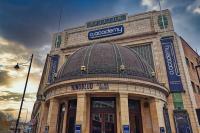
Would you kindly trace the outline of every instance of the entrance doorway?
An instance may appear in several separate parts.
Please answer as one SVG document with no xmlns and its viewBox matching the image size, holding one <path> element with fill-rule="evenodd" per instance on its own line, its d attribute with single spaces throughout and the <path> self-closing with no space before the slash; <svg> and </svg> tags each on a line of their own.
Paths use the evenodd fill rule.
<svg viewBox="0 0 200 133">
<path fill-rule="evenodd" d="M 99 98 L 92 98 L 91 101 L 91 125 L 90 132 L 93 133 L 116 133 L 116 107 L 115 98 L 106 98 L 103 97 Z"/>
<path fill-rule="evenodd" d="M 76 115 L 77 101 L 75 98 L 74 100 L 70 100 L 68 104 L 67 120 L 67 131 L 66 129 L 67 133 L 75 133 L 75 128 L 74 130 L 76 119 Z"/>
<path fill-rule="evenodd" d="M 142 133 L 142 124 L 141 113 L 140 106 L 140 102 L 135 100 L 130 100 L 130 98 L 128 102 L 129 110 L 129 115 L 130 129 L 130 133 Z"/>
</svg>

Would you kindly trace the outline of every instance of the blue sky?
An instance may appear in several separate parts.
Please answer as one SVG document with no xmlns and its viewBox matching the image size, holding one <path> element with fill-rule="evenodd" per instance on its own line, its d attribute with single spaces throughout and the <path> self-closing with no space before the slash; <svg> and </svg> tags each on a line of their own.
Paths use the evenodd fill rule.
<svg viewBox="0 0 200 133">
<path fill-rule="evenodd" d="M 62 20 L 61 23 L 61 30 L 67 28 L 82 25 L 89 20 L 109 16 L 116 14 L 125 13 L 134 14 L 154 9 L 158 9 L 158 0 L 42 0 L 1 0 L 0 3 L 0 36 L 6 39 L 18 42 L 26 46 L 31 48 L 35 48 L 42 45 L 49 45 L 51 38 L 51 33 L 57 31 L 58 27 L 58 21 L 60 9 L 63 8 Z M 200 17 L 200 0 L 161 0 L 162 5 L 163 9 L 169 8 L 171 10 L 176 31 L 188 41 L 194 48 L 198 48 L 200 25 L 199 27 Z"/>
<path fill-rule="evenodd" d="M 45 57 L 51 46 L 51 37 L 52 33 L 57 32 L 58 28 L 59 13 L 62 7 L 63 10 L 61 22 L 61 31 L 67 28 L 83 25 L 88 21 L 104 17 L 123 13 L 127 13 L 130 15 L 152 10 L 158 10 L 158 0 L 0 0 L 0 54 L 1 52 L 0 61 L 0 110 L 9 111 L 13 111 L 19 109 L 19 103 L 27 71 L 26 67 L 18 71 L 15 70 L 11 67 L 17 62 L 22 62 L 26 61 L 30 53 L 34 53 L 33 69 L 31 69 L 31 74 L 27 91 L 26 101 L 23 108 L 28 108 L 30 114 L 34 101 L 42 71 Z M 176 32 L 184 38 L 194 49 L 200 50 L 200 0 L 161 0 L 161 2 L 163 9 L 169 9 L 171 12 Z"/>
</svg>

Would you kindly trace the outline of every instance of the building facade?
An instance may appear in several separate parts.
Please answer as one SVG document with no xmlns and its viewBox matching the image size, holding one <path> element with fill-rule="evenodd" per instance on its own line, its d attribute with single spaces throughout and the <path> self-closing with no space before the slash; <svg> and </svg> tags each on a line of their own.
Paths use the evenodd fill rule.
<svg viewBox="0 0 200 133">
<path fill-rule="evenodd" d="M 51 133 L 132 133 L 200 133 L 200 129 L 198 120 L 199 108 L 199 78 L 198 71 L 199 55 L 189 47 L 189 45 L 179 36 L 174 31 L 173 24 L 169 10 L 164 10 L 162 17 L 159 11 L 152 11 L 130 16 L 126 14 L 122 14 L 91 21 L 82 26 L 65 30 L 53 35 L 51 51 L 47 56 L 37 95 L 37 99 L 33 109 L 32 118 L 35 122 L 34 127 L 34 131 L 38 133 L 48 132 Z M 188 66 L 188 62 L 193 62 L 194 71 Z"/>
</svg>

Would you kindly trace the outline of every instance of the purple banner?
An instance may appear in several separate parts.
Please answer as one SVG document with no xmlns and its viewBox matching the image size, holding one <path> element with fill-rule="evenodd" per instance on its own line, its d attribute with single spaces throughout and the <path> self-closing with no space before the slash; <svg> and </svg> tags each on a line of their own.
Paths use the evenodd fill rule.
<svg viewBox="0 0 200 133">
<path fill-rule="evenodd" d="M 161 38 L 161 43 L 164 56 L 164 58 L 166 66 L 167 73 L 169 85 L 171 92 L 181 92 L 185 90 L 183 90 L 183 86 L 182 84 L 179 70 L 177 61 L 175 51 L 173 42 L 173 38 L 171 37 L 164 37 L 166 38 Z"/>
<path fill-rule="evenodd" d="M 48 82 L 51 83 L 53 82 L 55 75 L 57 71 L 59 59 L 59 55 L 54 55 L 52 56 L 51 57 L 50 67 L 49 71 Z"/>
</svg>

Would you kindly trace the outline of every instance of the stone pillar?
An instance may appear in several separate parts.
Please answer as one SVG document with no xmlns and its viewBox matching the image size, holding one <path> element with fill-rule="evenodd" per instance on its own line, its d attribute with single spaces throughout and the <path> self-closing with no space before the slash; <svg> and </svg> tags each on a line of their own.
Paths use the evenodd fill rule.
<svg viewBox="0 0 200 133">
<path fill-rule="evenodd" d="M 152 124 L 151 118 L 150 107 L 146 105 L 143 104 L 149 104 L 149 102 L 141 100 L 141 111 L 142 121 L 143 133 L 153 133 Z"/>
<path fill-rule="evenodd" d="M 128 100 L 128 94 L 126 93 L 120 93 L 119 104 L 120 102 L 120 113 L 121 111 L 120 115 L 121 119 L 120 117 L 121 123 L 120 127 L 121 125 L 121 132 L 123 132 L 122 129 L 123 131 L 122 127 L 123 129 L 123 125 L 129 125 L 130 127 L 129 120 L 129 115 Z"/>
<path fill-rule="evenodd" d="M 86 101 L 87 98 L 85 93 L 80 93 L 82 94 L 77 94 L 77 104 L 76 119 L 76 124 L 77 124 L 81 125 L 81 129 L 83 133 L 86 133 L 86 118 L 87 114 L 86 110 L 87 111 L 86 103 L 87 99 Z"/>
<path fill-rule="evenodd" d="M 43 100 L 41 103 L 40 110 L 40 117 L 39 124 L 38 133 L 43 133 L 44 132 L 47 121 L 48 113 L 48 109 L 49 111 L 48 107 L 47 102 L 46 104 Z"/>
<path fill-rule="evenodd" d="M 65 105 L 65 111 L 64 115 L 63 124 L 62 133 L 66 133 L 66 130 L 67 120 L 68 106 L 68 102 L 66 102 Z"/>
<path fill-rule="evenodd" d="M 153 133 L 160 133 L 160 127 L 164 127 L 165 129 L 165 126 L 163 114 L 163 110 L 164 102 L 160 100 L 156 99 L 153 99 L 150 103 L 150 110 L 152 125 L 153 129 Z"/>
<path fill-rule="evenodd" d="M 53 98 L 50 100 L 49 110 L 47 122 L 47 124 L 49 127 L 49 133 L 56 133 L 57 131 L 56 132 L 57 127 L 56 129 L 57 125 L 57 120 L 59 109 L 59 104 L 57 99 Z"/>
</svg>

